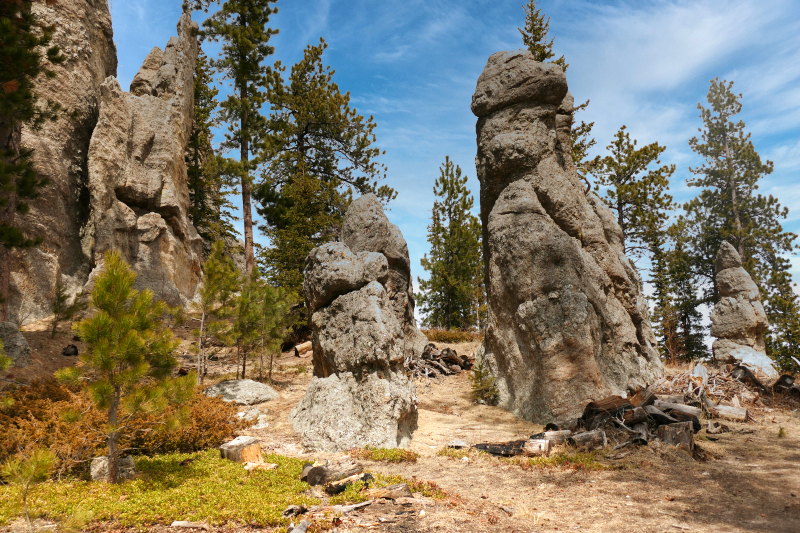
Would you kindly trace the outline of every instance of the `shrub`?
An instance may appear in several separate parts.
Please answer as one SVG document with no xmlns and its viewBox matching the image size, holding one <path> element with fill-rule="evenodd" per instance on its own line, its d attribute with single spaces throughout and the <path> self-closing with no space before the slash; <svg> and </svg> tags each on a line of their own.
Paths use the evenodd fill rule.
<svg viewBox="0 0 800 533">
<path fill-rule="evenodd" d="M 472 391 L 472 397 L 475 402 L 491 405 L 496 405 L 499 398 L 499 392 L 497 388 L 495 378 L 491 375 L 482 358 L 477 358 L 470 376 Z"/>
<path fill-rule="evenodd" d="M 483 332 L 454 330 L 434 329 L 421 330 L 426 336 L 430 342 L 436 342 L 452 344 L 469 342 L 482 341 L 484 335 Z"/>
</svg>

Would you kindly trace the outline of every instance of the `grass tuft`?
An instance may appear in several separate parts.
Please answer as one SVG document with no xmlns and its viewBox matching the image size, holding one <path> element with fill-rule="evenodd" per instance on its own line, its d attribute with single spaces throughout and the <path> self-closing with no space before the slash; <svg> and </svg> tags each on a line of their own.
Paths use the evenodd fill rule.
<svg viewBox="0 0 800 533">
<path fill-rule="evenodd" d="M 599 456 L 598 452 L 584 452 L 562 451 L 550 455 L 546 457 L 513 457 L 505 460 L 511 463 L 519 466 L 524 470 L 528 470 L 534 468 L 556 468 L 576 470 L 603 470 L 611 468 L 598 460 Z"/>
<path fill-rule="evenodd" d="M 376 461 L 392 463 L 411 462 L 416 462 L 419 457 L 419 454 L 410 450 L 400 449 L 372 448 L 369 447 L 365 448 L 354 448 L 348 451 L 350 456 L 356 459 Z"/>
<path fill-rule="evenodd" d="M 483 332 L 436 329 L 424 329 L 423 332 L 430 342 L 437 342 L 450 344 L 467 342 L 482 341 L 484 336 Z"/>
<path fill-rule="evenodd" d="M 785 428 L 781 426 L 780 425 L 777 436 L 779 438 L 784 438 L 787 436 L 787 432 Z"/>
</svg>

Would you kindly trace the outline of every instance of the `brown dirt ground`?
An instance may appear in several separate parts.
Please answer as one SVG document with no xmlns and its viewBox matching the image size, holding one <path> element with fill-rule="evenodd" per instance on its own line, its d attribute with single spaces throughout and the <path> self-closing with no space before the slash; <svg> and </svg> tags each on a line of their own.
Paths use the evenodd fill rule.
<svg viewBox="0 0 800 533">
<path fill-rule="evenodd" d="M 467 372 L 460 375 L 417 383 L 420 422 L 410 448 L 421 456 L 416 463 L 389 464 L 366 461 L 365 466 L 370 471 L 435 482 L 448 496 L 432 504 L 397 505 L 391 502 L 380 502 L 338 518 L 321 512 L 311 515 L 317 530 L 400 532 L 549 532 L 554 531 L 599 532 L 741 532 L 798 533 L 800 524 L 800 405 L 785 402 L 749 408 L 756 421 L 743 424 L 725 422 L 733 431 L 711 437 L 703 430 L 695 437 L 706 459 L 692 459 L 688 454 L 656 444 L 638 448 L 629 447 L 601 454 L 602 470 L 538 467 L 526 469 L 505 460 L 473 452 L 468 457 L 457 459 L 436 455 L 450 440 L 461 439 L 471 443 L 519 439 L 542 430 L 541 426 L 518 419 L 498 407 L 473 404 Z M 272 452 L 311 459 L 335 459 L 343 454 L 305 454 L 287 419 L 290 410 L 300 401 L 311 379 L 311 357 L 295 358 L 292 351 L 275 360 L 274 385 L 282 397 L 259 407 L 269 423 L 268 428 L 243 432 L 261 438 L 264 447 Z M 51 342 L 47 332 L 26 331 L 34 362 L 28 369 L 11 371 L 6 379 L 24 380 L 53 371 L 76 360 L 59 355 L 62 348 L 72 342 L 70 333 L 61 333 Z M 209 369 L 215 380 L 233 375 L 233 367 L 223 359 Z M 191 363 L 189 325 L 175 332 L 186 340 L 180 348 L 184 364 Z M 474 353 L 477 342 L 453 346 L 460 353 Z M 154 525 L 148 531 L 190 531 Z M 98 524 L 95 531 L 129 531 Z M 785 428 L 786 436 L 778 439 L 779 427 Z M 257 362 L 248 377 L 259 374 Z M 240 532 L 253 528 L 234 528 Z"/>
</svg>

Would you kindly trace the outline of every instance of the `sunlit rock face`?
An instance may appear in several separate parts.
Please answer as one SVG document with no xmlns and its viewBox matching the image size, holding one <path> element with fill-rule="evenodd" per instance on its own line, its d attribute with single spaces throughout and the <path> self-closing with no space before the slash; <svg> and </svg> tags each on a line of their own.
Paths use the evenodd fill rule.
<svg viewBox="0 0 800 533">
<path fill-rule="evenodd" d="M 541 423 L 580 415 L 587 402 L 652 383 L 662 372 L 638 272 L 623 252 L 622 233 L 610 209 L 593 193 L 589 192 L 572 164 L 570 133 L 574 103 L 563 72 L 558 65 L 535 62 L 529 52 L 522 50 L 492 54 L 478 81 L 471 108 L 478 118 L 476 167 L 481 186 L 480 194 L 486 283 L 489 308 L 488 323 L 481 356 L 496 378 L 502 405 L 520 417 Z"/>
</svg>

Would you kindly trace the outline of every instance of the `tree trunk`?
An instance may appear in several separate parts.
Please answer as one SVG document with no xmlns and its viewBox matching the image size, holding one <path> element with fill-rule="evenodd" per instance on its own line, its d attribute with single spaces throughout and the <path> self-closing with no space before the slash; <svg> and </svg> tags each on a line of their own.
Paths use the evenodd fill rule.
<svg viewBox="0 0 800 533">
<path fill-rule="evenodd" d="M 731 190 L 731 197 L 732 207 L 737 233 L 737 250 L 744 263 L 745 258 L 744 251 L 744 244 L 745 238 L 742 231 L 742 226 L 738 206 L 737 194 L 735 177 L 733 173 L 733 169 L 731 165 L 731 155 L 729 143 L 727 134 L 725 137 L 725 145 L 726 161 L 729 172 L 729 186 Z"/>
<path fill-rule="evenodd" d="M 8 321 L 8 299 L 10 288 L 10 254 L 8 249 L 0 243 L 0 321 Z"/>
<path fill-rule="evenodd" d="M 118 445 L 119 433 L 117 428 L 118 418 L 118 412 L 121 395 L 121 391 L 116 389 L 109 408 L 108 417 L 108 423 L 111 430 L 108 436 L 108 481 L 111 483 L 116 483 L 118 478 Z"/>
<path fill-rule="evenodd" d="M 248 90 L 247 82 L 245 80 L 240 87 L 240 93 L 242 109 L 242 114 L 240 127 L 241 143 L 240 161 L 243 166 L 244 173 L 241 177 L 242 205 L 242 210 L 244 229 L 244 246 L 246 273 L 249 278 L 255 264 L 254 260 L 252 219 L 248 162 L 249 162 L 249 121 L 247 104 Z"/>
<path fill-rule="evenodd" d="M 241 379 L 245 379 L 246 365 L 247 354 L 247 350 L 246 348 L 242 350 L 242 372 Z"/>
<path fill-rule="evenodd" d="M 203 371 L 202 365 L 204 361 L 203 354 L 204 347 L 203 346 L 203 338 L 205 322 L 205 313 L 204 310 L 201 314 L 201 323 L 199 331 L 198 345 L 197 368 L 198 375 L 197 378 L 197 383 L 202 385 L 203 383 L 204 372 Z"/>
</svg>

